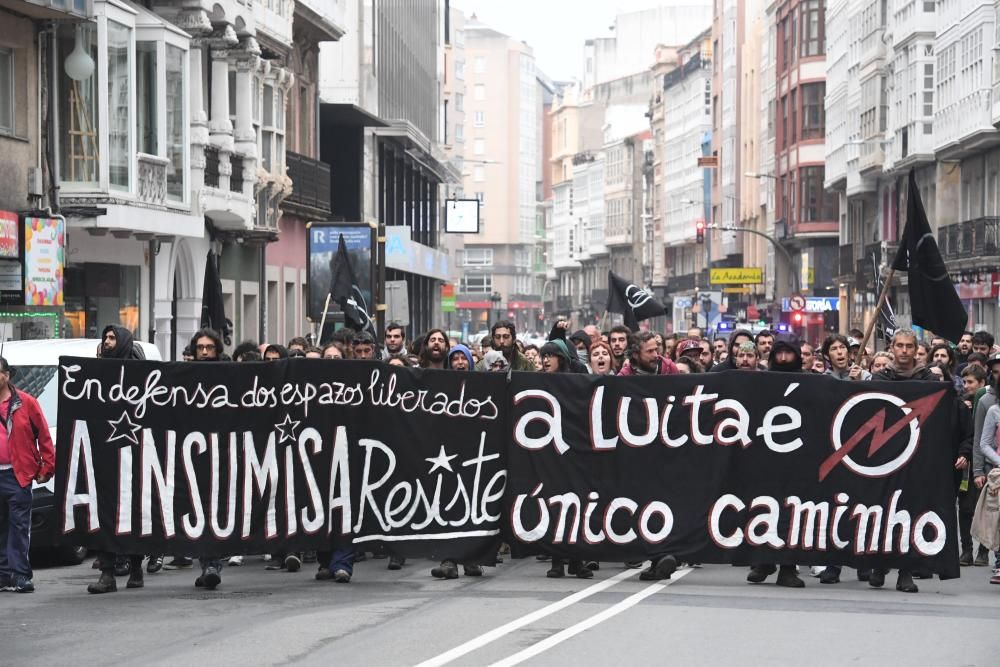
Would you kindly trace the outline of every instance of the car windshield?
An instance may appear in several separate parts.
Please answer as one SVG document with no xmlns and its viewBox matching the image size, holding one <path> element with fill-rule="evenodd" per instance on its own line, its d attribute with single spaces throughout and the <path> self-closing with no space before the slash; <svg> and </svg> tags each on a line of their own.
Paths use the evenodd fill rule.
<svg viewBox="0 0 1000 667">
<path fill-rule="evenodd" d="M 16 388 L 29 394 L 36 398 L 50 427 L 55 427 L 57 422 L 58 384 L 57 365 L 40 365 L 38 366 L 16 366 L 16 374 L 12 380 Z"/>
</svg>

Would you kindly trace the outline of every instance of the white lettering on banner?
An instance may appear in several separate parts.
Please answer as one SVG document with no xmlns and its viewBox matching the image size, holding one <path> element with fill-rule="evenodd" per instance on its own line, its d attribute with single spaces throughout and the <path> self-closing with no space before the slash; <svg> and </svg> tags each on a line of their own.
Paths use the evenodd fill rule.
<svg viewBox="0 0 1000 667">
<path fill-rule="evenodd" d="M 97 532 L 100 528 L 98 505 L 97 488 L 93 466 L 93 456 L 88 426 L 85 420 L 75 420 L 71 436 L 71 448 L 69 462 L 69 470 L 66 481 L 66 491 L 63 512 L 64 519 L 63 532 L 69 533 L 75 530 L 75 507 L 82 505 L 87 507 L 87 522 L 89 532 Z M 79 492 L 79 473 L 83 471 L 85 488 L 84 492 Z"/>
<path fill-rule="evenodd" d="M 397 375 L 391 374 L 385 380 L 380 369 L 373 369 L 366 389 L 359 383 L 350 385 L 335 381 L 314 383 L 308 382 L 287 382 L 277 386 L 265 386 L 259 377 L 254 377 L 252 386 L 241 394 L 237 400 L 231 395 L 229 385 L 222 383 L 205 385 L 200 381 L 192 387 L 162 385 L 163 373 L 158 369 L 151 370 L 137 385 L 126 382 L 124 365 L 120 368 L 117 382 L 105 387 L 98 379 L 78 377 L 81 365 L 62 365 L 65 377 L 60 390 L 63 397 L 71 401 L 92 402 L 101 404 L 124 403 L 133 406 L 135 419 L 142 419 L 150 407 L 169 408 L 188 407 L 197 409 L 250 408 L 301 408 L 306 418 L 313 406 L 328 407 L 332 406 L 355 407 L 369 406 L 397 408 L 405 413 L 422 412 L 427 414 L 475 419 L 494 420 L 499 417 L 499 407 L 490 394 L 479 398 L 466 396 L 467 386 L 463 381 L 457 397 L 443 391 L 433 392 L 424 389 L 401 391 L 397 388 Z"/>
<path fill-rule="evenodd" d="M 614 432 L 609 434 L 605 429 L 606 420 L 604 416 L 605 386 L 594 387 L 589 407 L 589 447 L 594 451 L 605 452 L 617 450 L 620 442 L 630 447 L 641 448 L 658 442 L 669 448 L 679 448 L 690 441 L 700 446 L 715 445 L 724 446 L 739 445 L 747 449 L 752 443 L 751 434 L 761 437 L 765 446 L 776 453 L 790 453 L 802 447 L 804 441 L 799 437 L 777 439 L 780 434 L 794 434 L 802 427 L 802 417 L 799 411 L 787 405 L 775 405 L 764 413 L 759 427 L 753 429 L 750 412 L 742 403 L 734 399 L 719 399 L 719 393 L 705 393 L 703 385 L 698 385 L 679 404 L 675 395 L 642 398 L 643 410 L 632 409 L 632 398 L 624 395 L 618 399 L 613 424 Z M 514 442 L 527 450 L 541 450 L 551 444 L 560 455 L 572 449 L 564 435 L 561 406 L 554 395 L 542 389 L 529 389 L 518 392 L 514 398 L 514 406 L 537 398 L 547 409 L 530 410 L 519 415 L 514 427 Z M 688 410 L 687 429 L 672 434 L 670 427 L 675 407 Z M 712 424 L 712 429 L 707 432 L 700 430 L 703 414 Z M 798 387 L 798 383 L 791 383 L 785 392 L 785 398 Z M 675 425 L 682 421 L 683 416 L 673 419 Z"/>
<path fill-rule="evenodd" d="M 433 463 L 431 470 L 439 471 L 433 478 L 433 487 L 429 493 L 420 479 L 398 481 L 381 500 L 375 493 L 384 490 L 396 469 L 396 456 L 391 448 L 376 440 L 362 438 L 358 443 L 366 452 L 360 491 L 360 500 L 354 532 L 361 533 L 366 520 L 370 517 L 387 533 L 400 529 L 419 531 L 431 525 L 471 530 L 475 527 L 497 521 L 501 512 L 490 512 L 488 508 L 502 499 L 507 474 L 506 470 L 497 470 L 484 485 L 483 480 L 483 465 L 499 459 L 500 454 L 485 454 L 486 433 L 482 431 L 476 455 L 460 463 L 460 467 L 473 467 L 473 481 L 470 489 L 459 473 L 446 466 Z M 442 492 L 447 478 L 454 478 L 455 491 L 443 506 Z M 385 470 L 377 479 L 372 479 L 372 469 Z M 452 537 L 460 537 L 463 532 L 455 532 Z"/>
<path fill-rule="evenodd" d="M 672 509 L 663 501 L 652 501 L 641 508 L 637 502 L 628 497 L 617 497 L 608 502 L 603 512 L 598 510 L 600 497 L 597 492 L 589 492 L 581 523 L 581 499 L 577 493 L 571 492 L 542 497 L 543 484 L 539 483 L 530 494 L 519 494 L 514 500 L 511 519 L 514 535 L 523 543 L 541 542 L 551 535 L 550 544 L 576 544 L 581 541 L 587 544 L 594 545 L 606 542 L 616 545 L 630 544 L 639 540 L 651 544 L 663 542 L 670 535 L 674 523 Z M 535 525 L 529 528 L 524 521 L 525 505 L 530 499 L 535 499 L 538 517 Z M 628 528 L 621 532 L 611 528 L 616 515 L 624 518 L 617 525 Z M 598 511 L 597 530 L 592 530 L 595 511 Z M 555 506 L 559 507 L 558 514 L 553 514 L 549 509 Z"/>
<path fill-rule="evenodd" d="M 805 501 L 795 496 L 788 496 L 783 503 L 788 516 L 789 533 L 783 540 L 777 533 L 781 512 L 778 500 L 769 496 L 754 497 L 749 509 L 741 499 L 731 494 L 720 496 L 713 505 L 709 515 L 709 534 L 714 543 L 723 549 L 735 549 L 747 544 L 753 546 L 767 545 L 776 549 L 827 550 L 827 537 L 835 549 L 852 547 L 855 555 L 880 553 L 888 555 L 906 555 L 913 546 L 924 557 L 936 556 L 944 549 L 946 540 L 945 523 L 934 511 L 927 511 L 911 524 L 909 513 L 904 510 L 896 510 L 903 490 L 895 490 L 887 510 L 879 505 L 868 506 L 860 503 L 850 506 L 847 493 L 836 493 L 834 510 L 831 514 L 830 501 Z M 721 526 L 723 518 L 734 513 L 739 526 L 729 534 L 724 534 Z M 853 524 L 852 540 L 840 540 L 841 523 Z"/>
</svg>

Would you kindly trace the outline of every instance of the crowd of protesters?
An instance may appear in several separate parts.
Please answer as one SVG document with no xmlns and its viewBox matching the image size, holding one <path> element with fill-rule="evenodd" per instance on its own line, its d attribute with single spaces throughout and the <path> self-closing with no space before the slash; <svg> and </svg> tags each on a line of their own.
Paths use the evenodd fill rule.
<svg viewBox="0 0 1000 667">
<path fill-rule="evenodd" d="M 182 354 L 185 361 L 264 362 L 288 358 L 373 360 L 396 366 L 471 372 L 512 372 L 578 373 L 625 376 L 687 374 L 733 370 L 824 374 L 843 381 L 926 381 L 952 384 L 956 403 L 953 443 L 961 549 L 960 562 L 962 566 L 991 566 L 989 552 L 981 545 L 974 551 L 973 528 L 978 500 L 984 488 L 996 495 L 1000 489 L 1000 352 L 992 335 L 984 331 L 966 332 L 954 348 L 940 337 L 923 344 L 911 329 L 897 330 L 883 351 L 861 350 L 861 331 L 829 335 L 819 344 L 769 332 L 738 329 L 725 338 L 707 339 L 699 328 L 690 328 L 684 335 L 637 331 L 618 325 L 604 331 L 593 325 L 572 332 L 566 320 L 557 321 L 544 344 L 537 346 L 520 341 L 514 323 L 505 320 L 494 323 L 488 336 L 467 345 L 450 338 L 443 329 L 433 329 L 407 341 L 405 328 L 396 322 L 385 326 L 381 343 L 371 333 L 339 328 L 322 347 L 301 336 L 282 344 L 244 341 L 226 355 L 220 335 L 208 328 L 198 331 Z M 388 570 L 401 570 L 406 561 L 391 554 L 368 554 L 351 548 L 332 552 L 267 554 L 267 569 L 297 572 L 305 561 L 319 563 L 315 579 L 350 583 L 355 563 L 368 558 L 386 557 Z M 23 522 L 14 521 L 14 503 L 6 495 L 0 498 L 0 584 L 4 590 L 32 591 L 25 540 L 15 534 Z M 116 577 L 128 575 L 127 588 L 143 587 L 143 556 L 99 553 L 94 566 L 102 571 L 99 580 L 87 588 L 92 594 L 116 591 Z M 14 443 L 3 403 L 0 408 L 0 480 L 12 468 L 19 481 L 51 477 L 51 458 L 39 457 L 39 469 L 23 471 L 11 463 L 8 442 Z M 124 327 L 107 326 L 97 356 L 120 359 L 141 358 L 141 350 Z M 760 584 L 777 571 L 776 584 L 799 589 L 805 585 L 796 566 L 753 563 L 746 580 Z M 201 559 L 196 586 L 213 589 L 221 583 L 222 565 L 243 566 L 244 556 Z M 551 559 L 546 576 L 591 578 L 599 563 Z M 430 573 L 440 579 L 457 579 L 460 565 L 465 576 L 483 576 L 480 564 L 462 564 L 442 553 L 443 559 Z M 668 579 L 680 563 L 674 554 L 661 554 L 639 575 L 642 580 Z M 179 554 L 166 563 L 163 555 L 149 555 L 145 572 L 193 568 L 193 558 Z M 931 576 L 921 571 L 899 571 L 895 588 L 902 592 L 918 592 L 913 579 Z M 840 567 L 813 567 L 810 572 L 826 585 L 840 583 Z M 887 571 L 876 568 L 858 571 L 858 578 L 876 588 L 884 585 Z M 1000 553 L 994 553 L 990 583 L 1000 584 Z M 0 398 L 3 402 L 6 362 L 0 360 Z M 38 444 L 45 451 L 44 437 Z"/>
</svg>

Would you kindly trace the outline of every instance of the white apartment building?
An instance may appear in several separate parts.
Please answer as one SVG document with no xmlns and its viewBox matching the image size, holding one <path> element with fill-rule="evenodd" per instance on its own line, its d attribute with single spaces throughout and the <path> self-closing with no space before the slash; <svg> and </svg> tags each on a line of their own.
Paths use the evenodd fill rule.
<svg viewBox="0 0 1000 667">
<path fill-rule="evenodd" d="M 938 243 L 970 318 L 969 327 L 995 329 L 998 325 L 997 295 L 1000 285 L 996 262 L 1000 232 L 1000 144 L 997 88 L 1000 78 L 996 63 L 996 4 L 971 0 L 912 0 L 893 3 L 846 0 L 828 10 L 827 188 L 839 192 L 841 201 L 840 258 L 841 329 L 863 326 L 872 313 L 875 299 L 873 259 L 883 267 L 890 261 L 905 220 L 905 190 L 908 170 L 914 169 L 929 218 L 938 235 Z M 897 318 L 902 325 L 910 322 L 905 288 L 894 293 Z"/>
</svg>

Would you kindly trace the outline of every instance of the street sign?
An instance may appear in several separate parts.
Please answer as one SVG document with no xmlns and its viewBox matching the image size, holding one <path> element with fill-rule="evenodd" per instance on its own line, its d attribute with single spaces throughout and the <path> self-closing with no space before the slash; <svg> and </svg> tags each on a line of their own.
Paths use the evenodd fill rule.
<svg viewBox="0 0 1000 667">
<path fill-rule="evenodd" d="M 740 287 L 726 287 L 722 289 L 722 293 L 735 294 L 749 294 L 751 291 L 751 287 L 742 286 Z"/>
<path fill-rule="evenodd" d="M 794 311 L 803 311 L 806 307 L 806 301 L 805 297 L 800 294 L 795 294 L 790 297 L 789 302 L 790 307 Z"/>
<path fill-rule="evenodd" d="M 729 268 L 712 268 L 710 271 L 710 284 L 715 285 L 738 285 L 763 284 L 763 273 L 761 268 L 755 267 L 731 267 Z"/>
<path fill-rule="evenodd" d="M 447 283 L 441 286 L 441 312 L 445 313 L 456 312 L 456 297 L 454 284 L 450 283 Z"/>
</svg>

